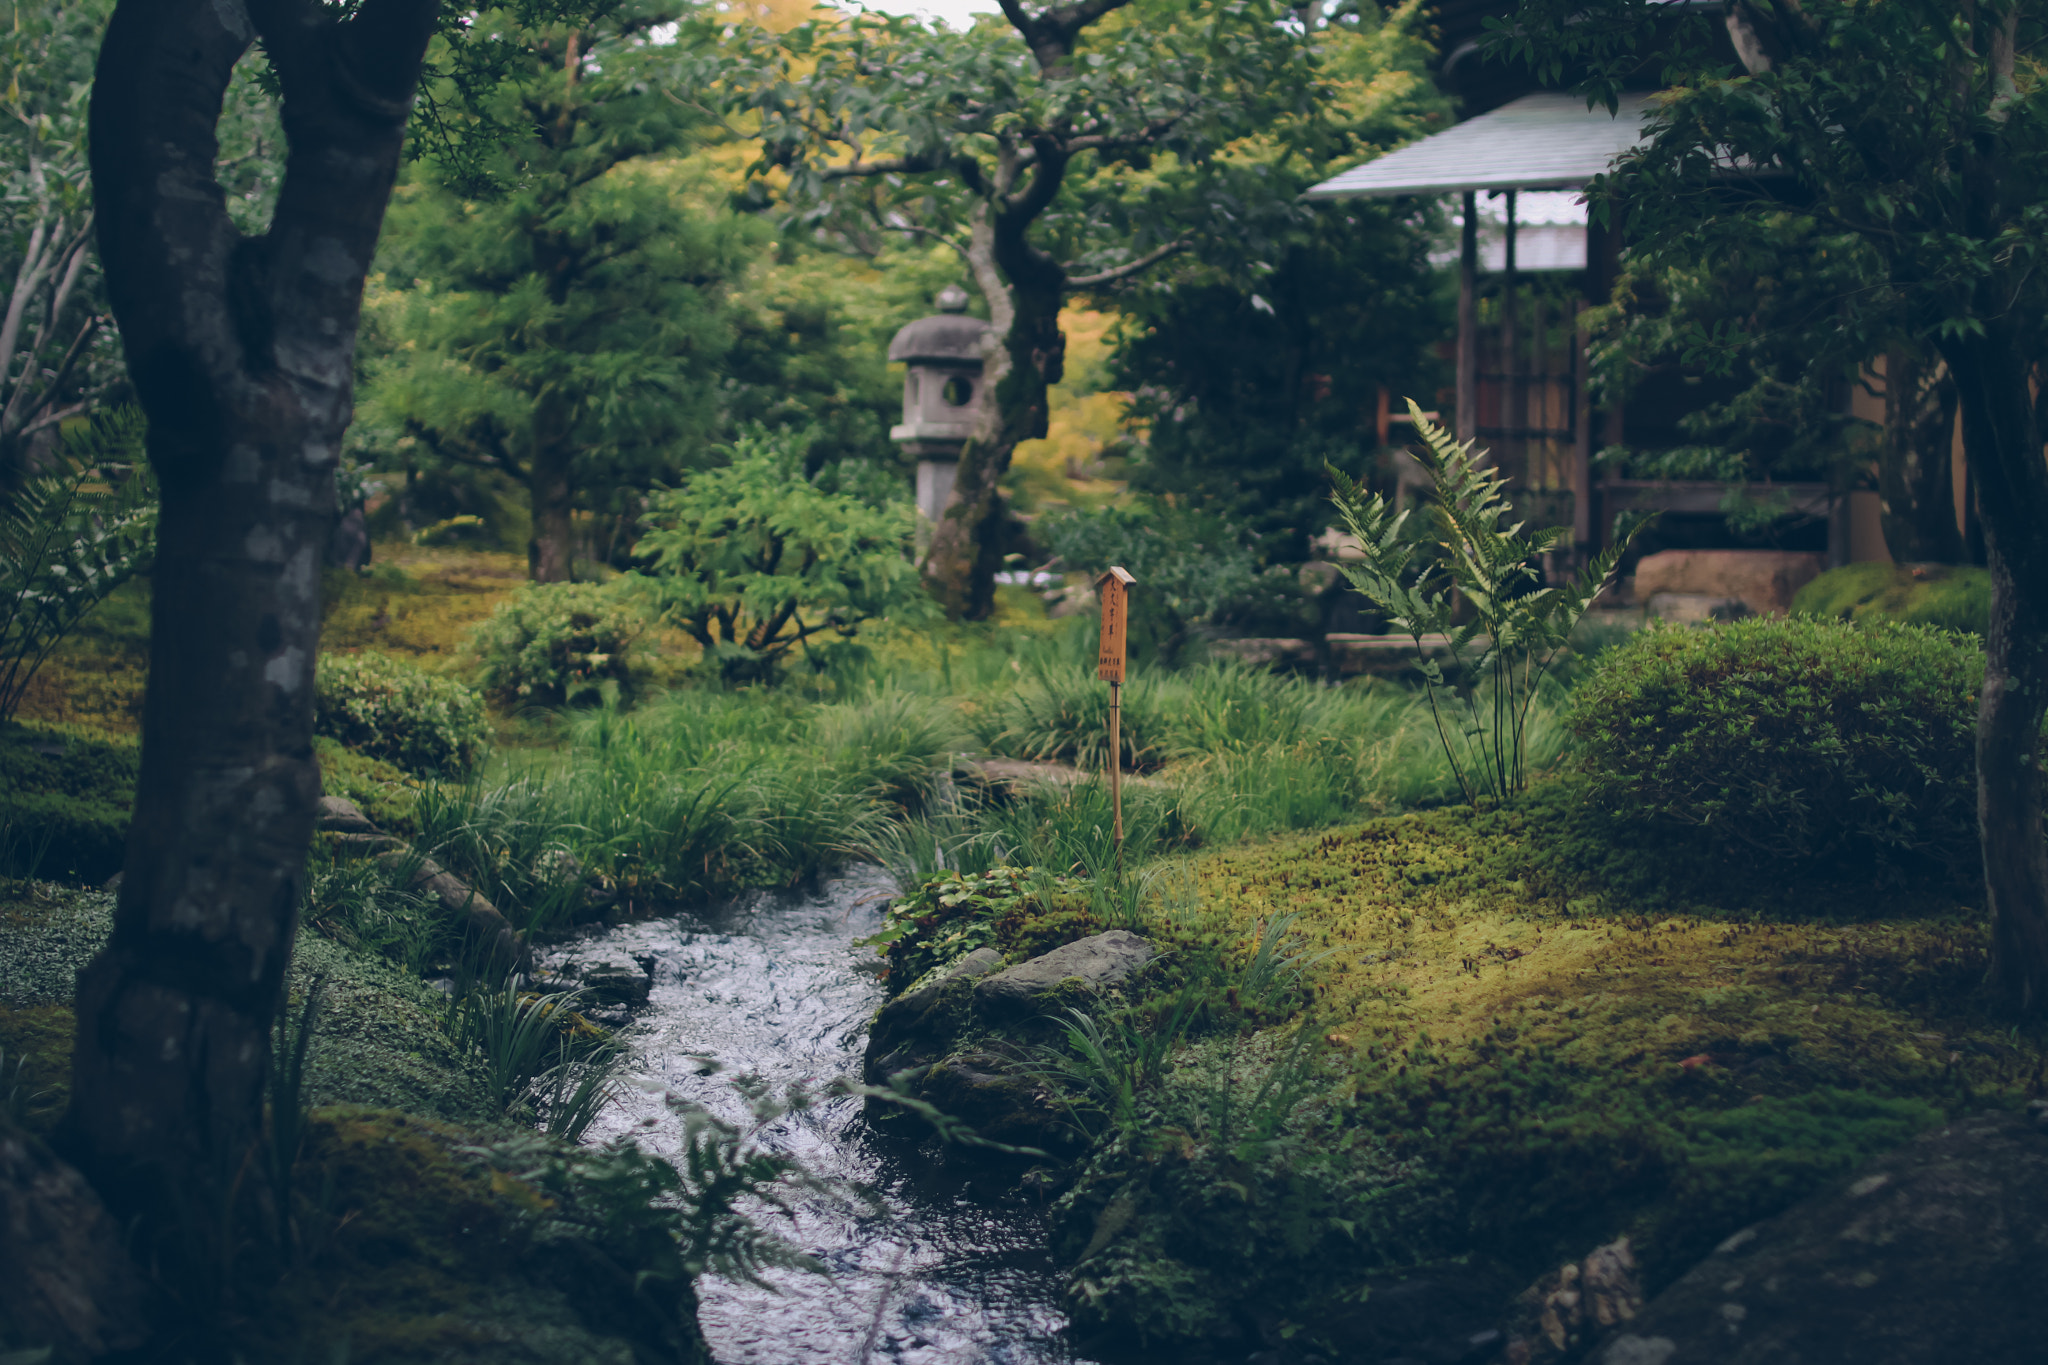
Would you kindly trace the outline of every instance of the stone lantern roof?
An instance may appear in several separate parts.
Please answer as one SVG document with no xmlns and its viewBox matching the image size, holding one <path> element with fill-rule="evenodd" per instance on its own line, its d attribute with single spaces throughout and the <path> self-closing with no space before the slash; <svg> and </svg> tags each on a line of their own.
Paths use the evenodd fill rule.
<svg viewBox="0 0 2048 1365">
<path fill-rule="evenodd" d="M 911 322 L 897 333 L 887 350 L 890 362 L 980 367 L 983 361 L 982 339 L 989 326 L 988 322 L 965 315 L 969 296 L 954 284 L 942 292 L 936 301 L 941 313 Z"/>
</svg>

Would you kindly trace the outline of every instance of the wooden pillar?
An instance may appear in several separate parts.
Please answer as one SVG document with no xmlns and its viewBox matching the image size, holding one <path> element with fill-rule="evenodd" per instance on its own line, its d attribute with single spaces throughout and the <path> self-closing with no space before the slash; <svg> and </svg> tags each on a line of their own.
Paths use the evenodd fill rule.
<svg viewBox="0 0 2048 1365">
<path fill-rule="evenodd" d="M 1527 440 L 1521 433 L 1527 427 L 1525 368 L 1522 361 L 1519 328 L 1519 284 L 1517 270 L 1517 192 L 1509 189 L 1504 195 L 1506 212 L 1504 268 L 1502 282 L 1500 334 L 1500 369 L 1502 380 L 1501 426 L 1507 430 L 1492 461 L 1498 468 L 1509 451 L 1520 456 L 1519 465 L 1511 463 L 1506 468 L 1519 471 L 1527 481 Z"/>
<path fill-rule="evenodd" d="M 1570 481 L 1573 498 L 1573 536 L 1575 546 L 1582 558 L 1595 552 L 1593 523 L 1591 454 L 1592 450 L 1592 415 L 1590 399 L 1590 334 L 1583 318 L 1589 304 L 1582 300 L 1579 304 L 1573 342 L 1573 449 Z"/>
<path fill-rule="evenodd" d="M 1455 434 L 1461 442 L 1476 439 L 1478 406 L 1477 381 L 1478 326 L 1477 309 L 1478 233 L 1476 192 L 1468 191 L 1463 195 L 1463 219 L 1459 281 Z"/>
</svg>

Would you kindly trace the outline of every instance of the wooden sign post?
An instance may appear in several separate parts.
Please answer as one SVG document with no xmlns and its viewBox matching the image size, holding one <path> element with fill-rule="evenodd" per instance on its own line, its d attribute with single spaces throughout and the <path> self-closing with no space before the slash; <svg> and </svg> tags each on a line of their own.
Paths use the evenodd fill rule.
<svg viewBox="0 0 2048 1365">
<path fill-rule="evenodd" d="M 1113 836 L 1116 854 L 1117 876 L 1121 878 L 1123 836 L 1121 813 L 1121 782 L 1120 692 L 1125 676 L 1128 590 L 1136 581 L 1124 568 L 1112 566 L 1098 579 L 1097 584 L 1101 614 L 1101 625 L 1098 656 L 1098 678 L 1110 683 L 1108 772 L 1113 806 Z"/>
</svg>

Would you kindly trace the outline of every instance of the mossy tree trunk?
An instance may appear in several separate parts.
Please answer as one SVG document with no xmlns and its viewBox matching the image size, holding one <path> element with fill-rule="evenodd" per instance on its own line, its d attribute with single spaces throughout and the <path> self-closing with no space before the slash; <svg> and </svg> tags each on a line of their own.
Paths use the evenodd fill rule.
<svg viewBox="0 0 2048 1365">
<path fill-rule="evenodd" d="M 270 1033 L 289 957 L 321 778 L 312 751 L 313 679 L 320 622 L 320 571 L 337 514 L 334 471 L 351 412 L 353 352 L 361 293 L 400 156 L 404 125 L 436 7 L 432 0 L 365 0 L 345 22 L 315 0 L 119 0 L 100 51 L 91 106 L 91 149 L 102 263 L 136 391 L 149 420 L 148 454 L 163 488 L 141 766 L 113 937 L 81 977 L 67 1146 L 117 1208 L 133 1211 L 217 1210 L 260 1130 Z M 246 238 L 230 223 L 215 172 L 215 129 L 234 64 L 259 38 L 281 83 L 288 159 L 269 231 Z"/>
<path fill-rule="evenodd" d="M 1049 390 L 1063 375 L 1064 339 L 1058 320 L 1068 281 L 1060 264 L 1030 244 L 1025 231 L 1059 188 L 1060 168 L 1041 167 L 1035 196 L 1018 204 L 979 209 L 967 254 L 977 285 L 989 303 L 991 319 L 982 382 L 985 395 L 974 435 L 963 449 L 954 486 L 954 502 L 937 524 L 922 570 L 931 589 L 949 616 L 981 620 L 992 611 L 995 575 L 1000 566 L 1004 511 L 999 485 L 1022 441 L 1043 438 L 1048 430 Z"/>
<path fill-rule="evenodd" d="M 2030 366 L 2011 318 L 1995 317 L 1979 333 L 1945 342 L 1944 351 L 1958 383 L 1966 455 L 1977 481 L 1993 593 L 1977 734 L 1980 836 L 1992 933 L 1991 979 L 1996 990 L 2015 1007 L 2030 1014 L 2048 1006 L 2048 839 L 2044 839 L 2040 737 L 2048 706 L 2048 468 L 2029 390 Z"/>
</svg>

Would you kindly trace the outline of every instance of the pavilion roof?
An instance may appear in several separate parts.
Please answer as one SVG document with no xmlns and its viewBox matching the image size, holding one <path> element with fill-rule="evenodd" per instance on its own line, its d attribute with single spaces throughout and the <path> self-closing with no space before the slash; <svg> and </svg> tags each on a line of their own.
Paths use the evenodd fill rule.
<svg viewBox="0 0 2048 1365">
<path fill-rule="evenodd" d="M 1617 116 L 1598 106 L 1589 111 L 1583 98 L 1562 92 L 1533 93 L 1330 178 L 1307 191 L 1310 199 L 1438 195 L 1464 191 L 1561 189 L 1580 186 L 1608 170 L 1616 156 L 1636 145 L 1654 97 L 1646 94 L 1623 94 Z"/>
</svg>

